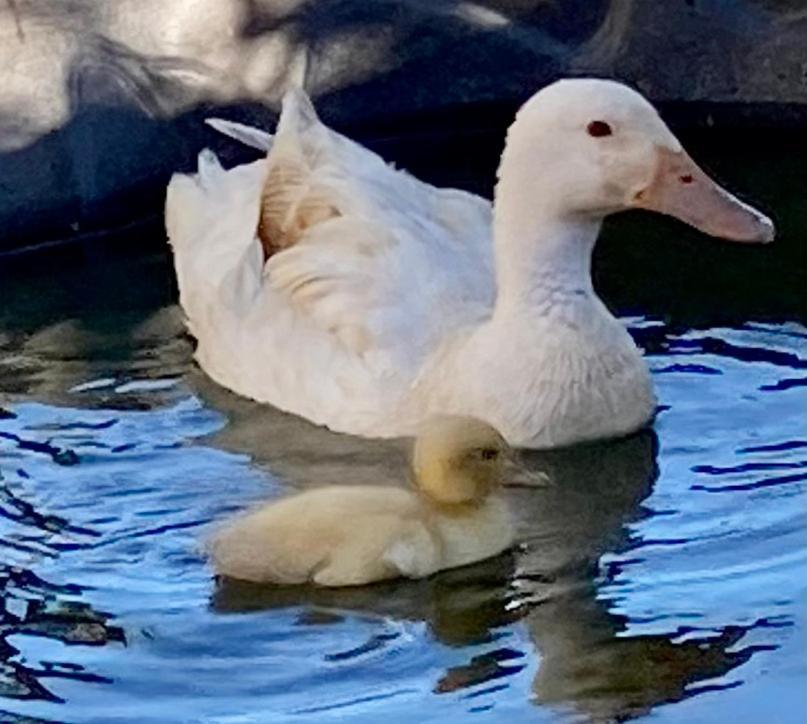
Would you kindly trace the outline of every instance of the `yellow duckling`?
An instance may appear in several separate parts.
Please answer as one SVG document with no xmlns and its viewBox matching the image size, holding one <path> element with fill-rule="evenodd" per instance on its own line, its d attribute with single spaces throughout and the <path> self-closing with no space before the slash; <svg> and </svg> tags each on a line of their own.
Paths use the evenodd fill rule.
<svg viewBox="0 0 807 724">
<path fill-rule="evenodd" d="M 227 524 L 210 540 L 209 551 L 216 570 L 221 575 L 250 581 L 289 584 L 312 582 L 324 586 L 352 586 L 398 577 L 423 578 L 441 570 L 470 564 L 499 554 L 514 544 L 514 528 L 508 507 L 500 492 L 503 465 L 508 448 L 503 438 L 491 427 L 473 418 L 443 417 L 429 421 L 415 443 L 413 466 L 415 490 L 375 486 L 331 486 L 308 491 L 268 504 Z"/>
</svg>

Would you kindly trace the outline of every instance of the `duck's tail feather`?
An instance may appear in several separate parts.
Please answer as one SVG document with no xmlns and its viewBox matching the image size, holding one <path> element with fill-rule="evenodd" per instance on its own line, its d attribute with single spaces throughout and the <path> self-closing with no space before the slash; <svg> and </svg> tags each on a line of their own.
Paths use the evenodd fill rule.
<svg viewBox="0 0 807 724">
<path fill-rule="evenodd" d="M 168 186 L 166 202 L 166 229 L 174 253 L 181 303 L 192 329 L 198 330 L 211 321 L 210 317 L 226 310 L 239 316 L 244 314 L 262 287 L 264 262 L 273 250 L 290 246 L 307 227 L 336 213 L 313 191 L 309 191 L 312 158 L 316 158 L 329 133 L 318 119 L 308 96 L 300 89 L 294 88 L 285 95 L 276 135 L 220 118 L 207 120 L 211 127 L 250 146 L 267 152 L 267 159 L 225 170 L 213 152 L 205 148 L 198 156 L 198 173 L 192 175 L 176 174 Z M 270 238 L 258 240 L 259 224 Z"/>
<path fill-rule="evenodd" d="M 311 100 L 307 93 L 300 87 L 291 87 L 284 95 L 282 102 L 282 109 L 277 129 L 278 134 L 289 132 L 303 133 L 310 128 L 321 126 L 321 123 Z"/>
<path fill-rule="evenodd" d="M 224 170 L 219 161 L 218 157 L 209 149 L 204 149 L 198 154 L 197 162 L 198 184 L 208 193 L 213 192 L 216 187 L 223 179 Z"/>
<path fill-rule="evenodd" d="M 282 109 L 277 128 L 277 135 L 295 137 L 321 125 L 310 98 L 302 88 L 294 87 L 285 92 L 282 103 Z M 220 133 L 257 150 L 267 153 L 272 149 L 275 136 L 270 133 L 254 127 L 221 118 L 207 118 L 205 123 Z"/>
<path fill-rule="evenodd" d="M 339 200 L 325 181 L 327 176 L 319 171 L 333 162 L 334 140 L 335 134 L 321 123 L 307 94 L 301 88 L 293 88 L 284 95 L 281 113 L 268 160 L 267 173 L 261 194 L 261 215 L 259 233 L 267 258 L 295 244 L 311 227 L 340 215 Z"/>
<path fill-rule="evenodd" d="M 218 118 L 210 118 L 205 120 L 208 125 L 220 133 L 238 141 L 250 147 L 258 150 L 267 153 L 271 150 L 273 139 L 273 135 L 263 130 L 232 121 Z"/>
<path fill-rule="evenodd" d="M 173 249 L 181 303 L 191 327 L 196 327 L 217 308 L 228 307 L 232 312 L 244 308 L 260 289 L 263 257 L 260 245 L 255 236 L 259 211 L 260 191 L 266 167 L 265 159 L 226 171 L 211 151 L 206 149 L 198 155 L 198 174 L 174 174 L 167 189 L 165 220 L 169 241 Z"/>
</svg>

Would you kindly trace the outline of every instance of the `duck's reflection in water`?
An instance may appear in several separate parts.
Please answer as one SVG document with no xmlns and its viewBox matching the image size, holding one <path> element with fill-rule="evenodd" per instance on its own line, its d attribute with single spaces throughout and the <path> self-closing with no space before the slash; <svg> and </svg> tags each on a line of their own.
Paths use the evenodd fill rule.
<svg viewBox="0 0 807 724">
<path fill-rule="evenodd" d="M 525 654 L 507 647 L 496 648 L 498 628 L 517 621 L 526 626 L 541 658 L 533 686 L 536 703 L 571 707 L 595 721 L 621 720 L 644 714 L 660 703 L 677 701 L 705 689 L 692 684 L 722 675 L 749 659 L 755 648 L 730 651 L 747 630 L 737 626 L 680 640 L 684 630 L 671 631 L 668 635 L 625 636 L 627 618 L 608 611 L 608 603 L 597 598 L 598 561 L 605 552 L 625 550 L 630 544 L 626 525 L 648 514 L 641 502 L 649 495 L 657 475 L 655 434 L 648 430 L 631 438 L 559 451 L 526 454 L 524 458 L 530 468 L 547 473 L 552 483 L 544 487 L 510 489 L 512 504 L 517 514 L 521 547 L 513 554 L 416 582 L 394 582 L 354 589 L 279 588 L 219 580 L 213 599 L 214 609 L 227 612 L 303 606 L 301 624 L 347 613 L 425 621 L 437 639 L 455 647 L 491 642 L 491 650 L 445 672 L 434 685 L 437 693 L 453 691 L 503 677 L 522 669 Z"/>
<path fill-rule="evenodd" d="M 513 584 L 528 611 L 524 621 L 542 658 L 532 687 L 537 703 L 571 706 L 595 721 L 619 721 L 644 714 L 660 703 L 677 701 L 704 690 L 694 683 L 721 676 L 750 658 L 753 648 L 730 651 L 747 629 L 731 625 L 719 632 L 672 631 L 665 635 L 626 636 L 628 618 L 609 612 L 609 602 L 597 597 L 598 562 L 603 553 L 625 551 L 631 547 L 627 525 L 649 514 L 641 504 L 650 493 L 657 476 L 655 433 L 647 431 L 628 439 L 533 455 L 530 462 L 548 472 L 554 485 L 519 497 L 517 509 L 522 519 L 525 550 L 519 555 Z M 696 634 L 682 641 L 684 633 Z"/>
</svg>

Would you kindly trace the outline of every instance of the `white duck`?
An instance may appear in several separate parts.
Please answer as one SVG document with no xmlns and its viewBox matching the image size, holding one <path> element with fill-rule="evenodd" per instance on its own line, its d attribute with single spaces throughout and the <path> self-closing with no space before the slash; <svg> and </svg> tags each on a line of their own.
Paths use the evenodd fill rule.
<svg viewBox="0 0 807 724">
<path fill-rule="evenodd" d="M 380 486 L 357 486 L 335 485 L 311 490 L 276 501 L 228 523 L 212 537 L 208 548 L 216 571 L 231 578 L 285 584 L 312 582 L 325 586 L 360 585 L 396 577 L 422 578 L 441 570 L 466 565 L 497 555 L 513 545 L 514 527 L 509 509 L 500 491 L 507 444 L 497 432 L 481 421 L 458 417 L 429 419 L 415 445 L 413 468 L 416 491 Z"/>
<path fill-rule="evenodd" d="M 285 98 L 276 136 L 228 122 L 214 122 L 221 131 L 269 151 L 266 159 L 225 172 L 209 150 L 200 155 L 198 175 L 175 175 L 168 188 L 166 218 L 178 277 L 181 302 L 198 343 L 197 360 L 220 385 L 339 431 L 373 437 L 411 435 L 421 421 L 434 414 L 472 415 L 493 424 L 512 445 L 543 448 L 629 433 L 649 422 L 655 403 L 649 373 L 633 340 L 594 293 L 590 273 L 591 254 L 604 216 L 624 209 L 645 208 L 672 215 L 710 234 L 738 241 L 772 241 L 773 222 L 717 186 L 689 157 L 649 103 L 636 92 L 611 80 L 562 80 L 538 92 L 521 108 L 509 130 L 500 165 L 494 203 L 460 190 L 435 188 L 387 165 L 380 157 L 322 125 L 303 91 L 292 91 Z"/>
</svg>

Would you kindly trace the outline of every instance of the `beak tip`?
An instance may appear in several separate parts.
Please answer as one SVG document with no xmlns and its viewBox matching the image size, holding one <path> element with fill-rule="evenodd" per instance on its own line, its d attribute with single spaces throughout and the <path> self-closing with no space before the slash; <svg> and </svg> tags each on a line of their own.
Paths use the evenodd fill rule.
<svg viewBox="0 0 807 724">
<path fill-rule="evenodd" d="M 776 232 L 775 226 L 772 220 L 764 215 L 759 218 L 760 230 L 757 238 L 760 243 L 767 244 L 772 242 L 775 240 Z"/>
</svg>

